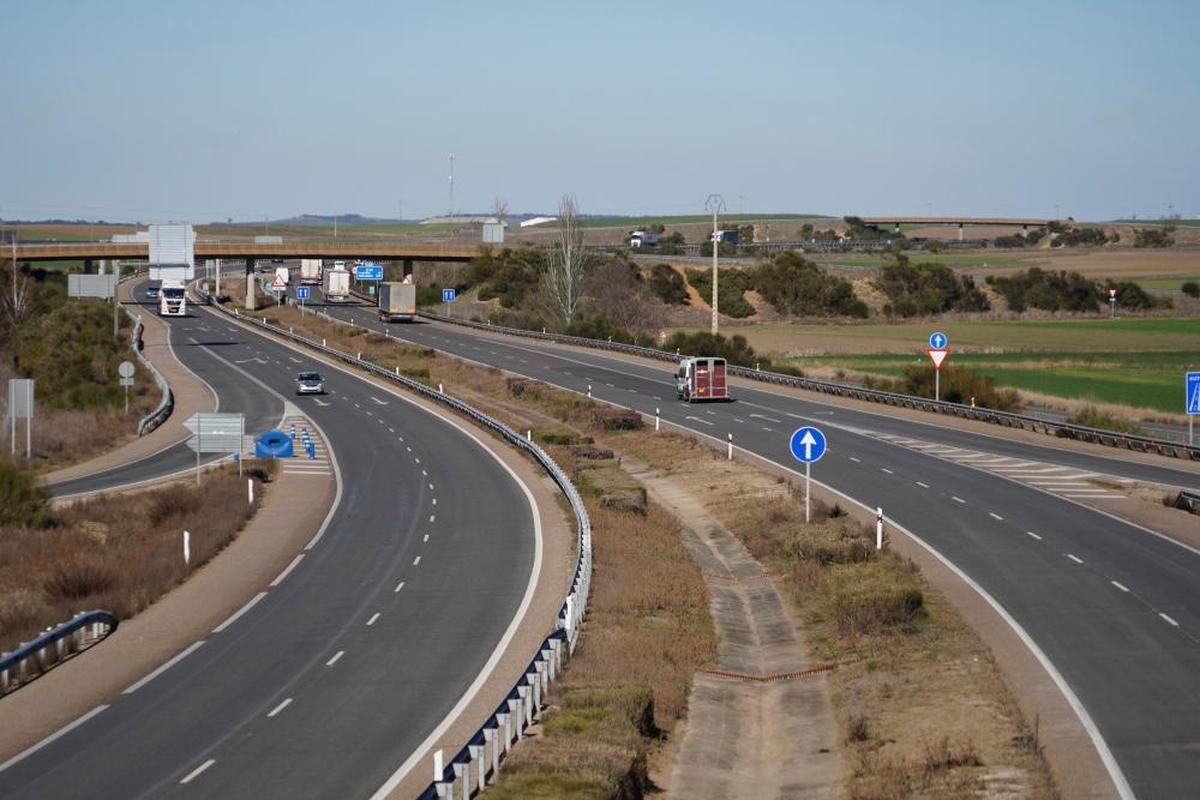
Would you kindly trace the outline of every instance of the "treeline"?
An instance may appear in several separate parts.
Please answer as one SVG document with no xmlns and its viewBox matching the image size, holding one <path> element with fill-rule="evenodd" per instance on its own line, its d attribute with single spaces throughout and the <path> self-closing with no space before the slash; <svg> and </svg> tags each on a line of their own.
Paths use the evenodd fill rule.
<svg viewBox="0 0 1200 800">
<path fill-rule="evenodd" d="M 985 282 L 1006 299 L 1010 310 L 1020 313 L 1030 308 L 1048 311 L 1095 312 L 1108 302 L 1109 289 L 1117 289 L 1117 302 L 1123 310 L 1146 310 L 1172 306 L 1169 299 L 1152 296 L 1136 283 L 1108 280 L 1102 283 L 1095 282 L 1076 272 L 1046 271 L 1035 267 L 1011 276 L 988 276 Z"/>
<path fill-rule="evenodd" d="M 888 316 L 908 317 L 953 312 L 976 312 L 990 310 L 990 304 L 985 294 L 975 286 L 973 277 L 957 274 L 947 266 L 935 263 L 911 263 L 905 255 L 898 254 L 894 263 L 883 266 L 879 279 L 874 280 L 874 286 L 886 295 L 890 301 L 883 306 L 883 313 Z"/>
</svg>

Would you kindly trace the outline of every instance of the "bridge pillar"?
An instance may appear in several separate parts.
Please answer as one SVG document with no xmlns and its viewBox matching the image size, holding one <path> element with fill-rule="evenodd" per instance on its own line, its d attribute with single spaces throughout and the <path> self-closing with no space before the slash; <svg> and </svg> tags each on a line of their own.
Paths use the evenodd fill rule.
<svg viewBox="0 0 1200 800">
<path fill-rule="evenodd" d="M 896 223 L 894 227 L 894 233 L 896 234 L 900 234 L 901 232 L 901 227 L 900 223 Z"/>
<path fill-rule="evenodd" d="M 414 269 L 414 262 L 412 258 L 403 259 L 403 273 L 402 278 L 405 282 L 409 282 L 409 281 L 413 275 Z"/>
<path fill-rule="evenodd" d="M 84 259 L 84 274 L 90 274 L 93 272 L 94 262 L 92 259 Z"/>
<path fill-rule="evenodd" d="M 958 223 L 958 241 L 962 241 L 964 237 L 963 229 L 964 227 L 963 223 Z"/>
<path fill-rule="evenodd" d="M 245 306 L 246 310 L 253 311 L 255 307 L 254 274 L 254 269 L 255 261 L 252 257 L 245 260 L 245 273 L 246 291 Z"/>
<path fill-rule="evenodd" d="M 1028 232 L 1028 225 L 1023 223 L 1022 228 L 1022 233 L 1025 234 Z"/>
</svg>

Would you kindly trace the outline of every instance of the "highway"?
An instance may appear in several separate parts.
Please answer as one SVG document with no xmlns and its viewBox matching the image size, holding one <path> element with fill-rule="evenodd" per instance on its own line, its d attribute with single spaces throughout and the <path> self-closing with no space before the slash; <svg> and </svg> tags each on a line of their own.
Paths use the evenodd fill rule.
<svg viewBox="0 0 1200 800">
<path fill-rule="evenodd" d="M 822 426 L 830 441 L 828 455 L 813 467 L 813 478 L 871 507 L 882 506 L 888 518 L 922 539 L 1003 607 L 1082 705 L 1084 722 L 1115 780 L 1142 797 L 1192 797 L 1200 777 L 1200 553 L 1078 502 L 1100 496 L 1119 499 L 1122 490 L 1090 483 L 1093 474 L 1196 487 L 1197 474 L 1167 459 L 1148 465 L 1012 440 L 999 428 L 993 437 L 941 425 L 936 418 L 921 422 L 837 406 L 837 400 L 803 399 L 767 388 L 735 388 L 737 403 L 690 406 L 675 399 L 671 365 L 626 361 L 601 352 L 580 351 L 534 340 L 497 336 L 445 323 L 381 324 L 369 307 L 329 304 L 323 311 L 408 341 L 579 392 L 590 390 L 595 398 L 651 414 L 660 408 L 663 420 L 722 442 L 732 432 L 736 446 L 790 469 L 798 467 L 788 451 L 788 434 L 803 423 Z"/>
<path fill-rule="evenodd" d="M 169 321 L 179 357 L 218 388 L 224 410 L 245 410 L 273 423 L 287 398 L 308 415 L 330 447 L 340 486 L 334 515 L 302 555 L 279 579 L 164 669 L 134 683 L 110 704 L 0 771 L 0 796 L 7 798 L 193 796 L 218 797 L 366 797 L 376 790 L 434 731 L 480 674 L 489 672 L 494 655 L 525 608 L 540 559 L 541 543 L 532 497 L 518 479 L 466 431 L 356 376 L 326 366 L 271 340 L 228 324 L 213 312 L 197 308 L 191 317 Z M 326 377 L 327 397 L 292 397 L 295 373 L 314 366 Z"/>
</svg>

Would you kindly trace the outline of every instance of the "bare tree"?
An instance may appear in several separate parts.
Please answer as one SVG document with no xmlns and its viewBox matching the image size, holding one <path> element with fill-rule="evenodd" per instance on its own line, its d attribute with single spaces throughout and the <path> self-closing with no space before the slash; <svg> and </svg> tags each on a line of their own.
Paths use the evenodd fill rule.
<svg viewBox="0 0 1200 800">
<path fill-rule="evenodd" d="M 558 212 L 559 231 L 557 239 L 549 254 L 546 278 L 548 292 L 553 302 L 555 313 L 562 325 L 566 327 L 574 320 L 583 292 L 583 279 L 586 266 L 586 256 L 582 244 L 582 230 L 579 226 L 576 201 L 573 195 L 566 194 L 560 200 Z"/>
<path fill-rule="evenodd" d="M 508 214 L 509 207 L 507 201 L 498 196 L 494 200 L 492 206 L 492 213 L 499 223 L 504 223 Z"/>
<path fill-rule="evenodd" d="M 16 261 L 12 260 L 12 270 L 3 270 L 8 284 L 0 293 L 0 312 L 3 316 L 3 321 L 11 334 L 15 334 L 17 327 L 32 313 L 32 303 L 33 295 L 31 282 L 27 276 L 21 274 L 16 268 Z"/>
</svg>

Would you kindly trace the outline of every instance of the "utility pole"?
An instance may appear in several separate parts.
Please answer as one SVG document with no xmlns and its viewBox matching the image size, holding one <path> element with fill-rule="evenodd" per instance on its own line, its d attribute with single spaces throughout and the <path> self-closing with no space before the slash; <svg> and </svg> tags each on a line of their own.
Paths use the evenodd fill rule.
<svg viewBox="0 0 1200 800">
<path fill-rule="evenodd" d="M 448 215 L 452 221 L 454 215 L 454 162 L 455 158 L 453 153 L 450 153 L 449 158 L 449 211 Z"/>
<path fill-rule="evenodd" d="M 719 248 L 718 235 L 718 213 L 725 210 L 725 202 L 720 194 L 709 194 L 705 204 L 706 209 L 711 211 L 713 216 L 712 251 L 712 309 L 711 332 L 714 336 L 718 334 L 719 317 L 718 304 L 718 252 Z"/>
</svg>

